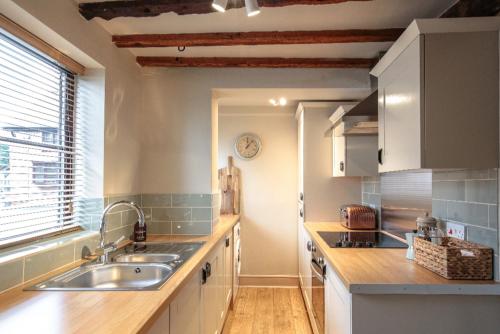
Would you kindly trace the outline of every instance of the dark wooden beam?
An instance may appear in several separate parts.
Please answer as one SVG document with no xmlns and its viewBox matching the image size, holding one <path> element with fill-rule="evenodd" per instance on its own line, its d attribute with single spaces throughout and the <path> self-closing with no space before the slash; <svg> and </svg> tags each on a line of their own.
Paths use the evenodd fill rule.
<svg viewBox="0 0 500 334">
<path fill-rule="evenodd" d="M 153 47 L 182 47 L 205 46 L 260 45 L 301 44 L 355 43 L 366 42 L 380 42 L 395 41 L 405 29 L 396 28 L 394 29 L 364 30 L 339 30 L 317 31 L 280 31 L 258 32 L 238 32 L 216 33 L 162 34 L 116 35 L 111 38 L 116 46 L 122 48 L 127 48 L 134 47 L 138 48 Z"/>
<path fill-rule="evenodd" d="M 242 58 L 220 57 L 137 57 L 137 61 L 141 66 L 150 67 L 204 67 L 221 68 L 228 67 L 251 68 L 370 68 L 374 66 L 378 59 L 366 58 L 270 58 Z"/>
<path fill-rule="evenodd" d="M 500 0 L 459 0 L 452 6 L 439 17 L 445 18 L 462 17 L 473 17 L 492 16 L 496 16 L 500 11 Z"/>
<path fill-rule="evenodd" d="M 80 13 L 88 20 L 98 17 L 108 20 L 118 17 L 146 17 L 157 16 L 163 13 L 175 12 L 179 15 L 200 14 L 205 14 L 215 12 L 211 5 L 213 0 L 138 0 L 134 1 L 128 0 L 119 0 L 117 1 L 108 1 L 84 3 L 79 4 Z M 371 0 L 258 0 L 260 7 L 282 7 L 296 5 L 324 5 L 341 3 L 351 1 L 373 1 Z M 240 8 L 244 7 L 244 0 L 229 1 L 226 9 Z"/>
</svg>

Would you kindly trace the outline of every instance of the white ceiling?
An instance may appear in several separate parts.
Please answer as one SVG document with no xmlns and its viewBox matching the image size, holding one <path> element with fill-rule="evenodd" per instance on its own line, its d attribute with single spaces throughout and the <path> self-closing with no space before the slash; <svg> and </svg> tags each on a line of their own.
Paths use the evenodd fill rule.
<svg viewBox="0 0 500 334">
<path fill-rule="evenodd" d="M 405 27 L 415 18 L 437 17 L 457 0 L 374 0 L 372 1 L 355 1 L 331 5 L 303 6 L 293 6 L 278 8 L 262 8 L 261 14 L 254 17 L 247 17 L 243 8 L 220 13 L 180 16 L 174 13 L 167 13 L 156 17 L 134 18 L 118 18 L 108 21 L 96 18 L 99 22 L 111 35 L 122 34 L 177 33 L 212 32 L 265 31 L 348 29 L 372 29 Z M 387 50 L 392 43 L 348 43 L 341 44 L 240 46 L 222 47 L 191 47 L 180 53 L 176 48 L 138 48 L 130 49 L 133 54 L 143 56 L 188 56 L 262 57 L 375 57 L 380 51 Z M 79 2 L 94 2 L 97 0 L 75 0 Z"/>
</svg>

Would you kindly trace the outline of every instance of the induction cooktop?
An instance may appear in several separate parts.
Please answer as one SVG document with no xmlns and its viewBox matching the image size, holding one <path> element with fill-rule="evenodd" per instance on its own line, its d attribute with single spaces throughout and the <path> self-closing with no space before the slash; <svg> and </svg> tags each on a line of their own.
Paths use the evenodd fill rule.
<svg viewBox="0 0 500 334">
<path fill-rule="evenodd" d="M 373 231 L 360 231 L 338 232 L 332 232 L 320 231 L 318 233 L 325 242 L 332 248 L 408 248 L 407 244 L 385 233 Z"/>
</svg>

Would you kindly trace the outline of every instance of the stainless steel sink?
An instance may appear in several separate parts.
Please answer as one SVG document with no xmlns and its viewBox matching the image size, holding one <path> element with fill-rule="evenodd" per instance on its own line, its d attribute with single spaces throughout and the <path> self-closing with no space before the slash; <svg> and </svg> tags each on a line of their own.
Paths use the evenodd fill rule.
<svg viewBox="0 0 500 334">
<path fill-rule="evenodd" d="M 152 263 L 166 263 L 180 259 L 180 255 L 176 254 L 172 254 L 150 253 L 144 254 L 120 254 L 114 257 L 113 261 L 121 263 L 123 262 L 127 263 L 129 262 Z"/>
<path fill-rule="evenodd" d="M 173 268 L 166 264 L 154 263 L 135 264 L 115 263 L 107 264 L 92 264 L 79 267 L 61 275 L 27 289 L 28 290 L 157 290 L 174 272 Z"/>
<path fill-rule="evenodd" d="M 79 290 L 101 291 L 106 290 L 158 290 L 177 270 L 186 261 L 204 244 L 203 242 L 171 243 L 134 243 L 108 254 L 112 262 L 102 263 L 94 261 L 35 285 L 25 290 L 62 290 L 66 291 Z"/>
</svg>

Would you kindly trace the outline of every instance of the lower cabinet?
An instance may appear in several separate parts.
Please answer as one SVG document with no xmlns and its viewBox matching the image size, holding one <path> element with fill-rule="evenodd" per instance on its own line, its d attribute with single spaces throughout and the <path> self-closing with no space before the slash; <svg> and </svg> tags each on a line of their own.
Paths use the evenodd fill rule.
<svg viewBox="0 0 500 334">
<path fill-rule="evenodd" d="M 148 329 L 146 333 L 149 334 L 169 334 L 170 332 L 170 311 L 168 306 L 166 309 L 162 311 L 160 315 L 153 325 Z"/>
<path fill-rule="evenodd" d="M 170 304 L 170 334 L 197 334 L 201 333 L 200 329 L 201 303 L 200 304 L 201 296 L 201 272 L 199 272 L 194 275 Z"/>
<path fill-rule="evenodd" d="M 234 258 L 233 253 L 234 245 L 233 247 L 234 240 L 232 231 L 226 235 L 224 249 L 224 280 L 225 300 L 225 304 L 224 309 L 226 313 L 228 311 L 231 303 L 232 294 L 233 276 L 233 270 L 234 264 L 233 266 Z"/>
<path fill-rule="evenodd" d="M 227 234 L 225 238 L 220 241 L 203 261 L 199 271 L 194 274 L 175 297 L 167 308 L 161 314 L 147 332 L 149 334 L 220 334 L 225 320 L 232 296 L 233 265 L 232 242 L 232 232 Z"/>
<path fill-rule="evenodd" d="M 223 277 L 223 245 L 221 242 L 206 259 L 205 265 L 202 269 L 201 302 L 202 313 L 201 314 L 201 326 L 203 334 L 214 334 L 219 333 L 219 326 L 221 314 L 223 311 L 223 297 L 224 291 L 221 277 Z"/>
<path fill-rule="evenodd" d="M 351 295 L 340 280 L 331 267 L 327 265 L 325 285 L 325 334 L 350 334 L 352 330 L 351 321 Z"/>
</svg>

